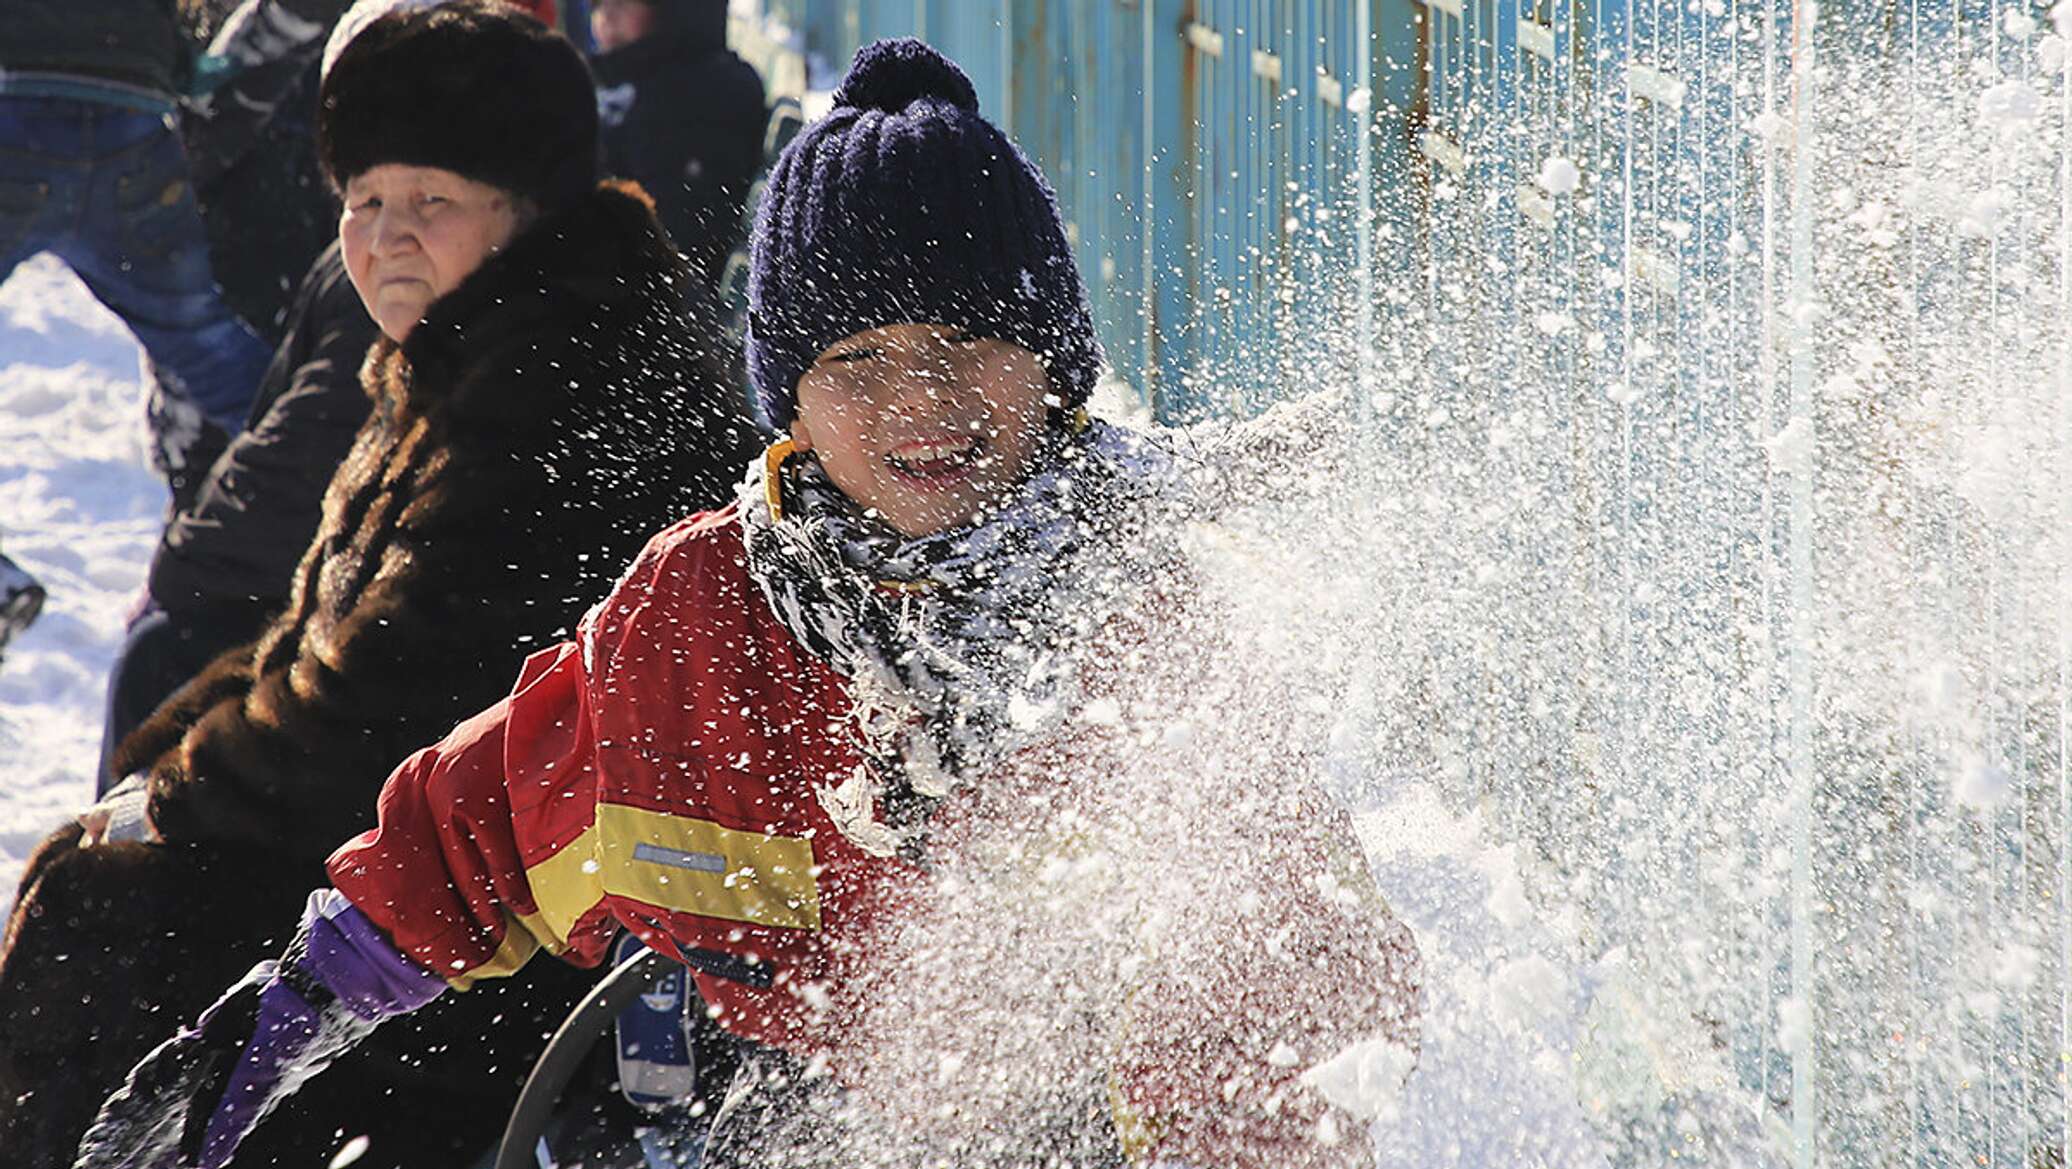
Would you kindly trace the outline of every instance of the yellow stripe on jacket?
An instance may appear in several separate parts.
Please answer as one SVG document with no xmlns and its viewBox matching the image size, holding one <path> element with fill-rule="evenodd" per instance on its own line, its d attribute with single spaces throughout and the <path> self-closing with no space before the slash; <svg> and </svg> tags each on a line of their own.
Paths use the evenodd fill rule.
<svg viewBox="0 0 2072 1169">
<path fill-rule="evenodd" d="M 567 951 L 575 925 L 609 896 L 623 897 L 662 909 L 769 927 L 814 930 L 820 929 L 820 898 L 810 840 L 731 829 L 710 821 L 613 804 L 600 804 L 593 823 L 551 856 L 526 868 L 526 876 L 537 910 L 511 919 L 502 946 L 490 961 L 454 979 L 459 984 L 512 973 L 540 947 L 556 955 Z"/>
</svg>

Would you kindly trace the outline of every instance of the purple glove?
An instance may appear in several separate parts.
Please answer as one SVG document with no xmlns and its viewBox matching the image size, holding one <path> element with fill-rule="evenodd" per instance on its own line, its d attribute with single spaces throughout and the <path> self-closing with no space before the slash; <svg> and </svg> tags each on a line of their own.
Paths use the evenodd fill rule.
<svg viewBox="0 0 2072 1169">
<path fill-rule="evenodd" d="M 278 1103 L 371 1032 L 382 1019 L 422 1007 L 444 990 L 445 983 L 397 951 L 373 924 L 334 889 L 311 895 L 299 934 L 279 961 L 262 963 L 206 1011 L 196 1026 L 161 1044 L 133 1070 L 123 1088 L 108 1100 L 80 1145 L 77 1169 L 222 1169 L 244 1137 Z"/>
</svg>

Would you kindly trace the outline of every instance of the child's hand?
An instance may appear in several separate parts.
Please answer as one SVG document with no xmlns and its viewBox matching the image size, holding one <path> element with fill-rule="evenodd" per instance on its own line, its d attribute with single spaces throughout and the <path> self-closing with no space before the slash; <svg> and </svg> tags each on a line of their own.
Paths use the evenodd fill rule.
<svg viewBox="0 0 2072 1169">
<path fill-rule="evenodd" d="M 122 1088 L 108 1100 L 82 1140 L 76 1169 L 169 1169 L 196 1164 L 211 1117 L 216 1113 L 241 1055 L 259 1025 L 263 987 L 272 982 L 273 963 L 257 967 L 205 1013 L 198 1025 L 161 1044 L 133 1069 Z"/>
<path fill-rule="evenodd" d="M 206 1011 L 197 1025 L 159 1046 L 132 1071 L 123 1088 L 110 1098 L 81 1143 L 76 1169 L 220 1169 L 230 1161 L 242 1139 L 281 1101 L 366 1036 L 382 1018 L 416 1009 L 441 993 L 445 984 L 394 949 L 385 936 L 338 892 L 329 888 L 311 896 L 301 929 L 281 961 L 262 963 Z"/>
</svg>

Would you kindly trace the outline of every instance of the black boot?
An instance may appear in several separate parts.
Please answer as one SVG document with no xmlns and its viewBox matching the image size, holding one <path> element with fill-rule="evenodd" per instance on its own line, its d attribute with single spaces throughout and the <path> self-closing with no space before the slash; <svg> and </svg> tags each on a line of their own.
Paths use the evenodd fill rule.
<svg viewBox="0 0 2072 1169">
<path fill-rule="evenodd" d="M 46 590 L 31 575 L 0 553 L 0 651 L 4 649 L 13 636 L 30 626 L 40 613 L 46 598 Z"/>
</svg>

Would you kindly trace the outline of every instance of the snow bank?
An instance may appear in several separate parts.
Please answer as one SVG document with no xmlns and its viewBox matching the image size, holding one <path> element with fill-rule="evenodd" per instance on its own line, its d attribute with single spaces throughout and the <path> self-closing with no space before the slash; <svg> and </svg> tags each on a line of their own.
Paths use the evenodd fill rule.
<svg viewBox="0 0 2072 1169">
<path fill-rule="evenodd" d="M 0 882 L 11 892 L 28 852 L 45 833 L 89 802 L 100 738 L 106 677 L 159 530 L 165 488 L 149 467 L 137 347 L 123 326 L 62 265 L 45 255 L 23 265 L 0 288 L 0 548 L 41 580 L 51 595 L 39 622 L 7 648 L 0 675 Z"/>
</svg>

